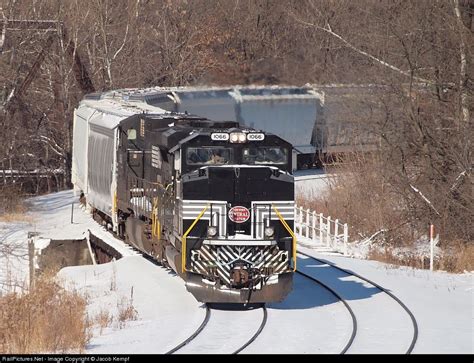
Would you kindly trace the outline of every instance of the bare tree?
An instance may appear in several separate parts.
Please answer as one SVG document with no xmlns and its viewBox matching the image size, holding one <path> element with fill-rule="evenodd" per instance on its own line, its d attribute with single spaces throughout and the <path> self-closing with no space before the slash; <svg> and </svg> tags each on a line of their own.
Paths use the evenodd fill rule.
<svg viewBox="0 0 474 363">
<path fill-rule="evenodd" d="M 329 88 L 341 83 L 365 84 L 367 92 L 354 89 L 344 95 L 335 91 L 327 103 L 341 104 L 339 115 L 341 123 L 351 123 L 355 141 L 368 132 L 378 143 L 378 151 L 359 159 L 365 162 L 374 162 L 371 183 L 381 183 L 384 191 L 395 197 L 402 222 L 410 220 L 413 229 L 422 230 L 428 222 L 434 222 L 455 239 L 472 240 L 473 232 L 469 219 L 473 216 L 472 173 L 472 145 L 473 37 L 472 2 L 465 0 L 409 0 L 404 2 L 385 0 L 336 1 L 294 0 L 284 2 L 273 0 L 146 1 L 138 0 L 45 0 L 41 1 L 1 0 L 0 18 L 8 20 L 54 21 L 59 25 L 53 43 L 46 29 L 26 30 L 21 33 L 8 29 L 4 20 L 0 29 L 0 79 L 1 83 L 0 138 L 0 167 L 4 176 L 7 170 L 64 170 L 67 180 L 70 167 L 73 110 L 85 93 L 95 90 L 129 87 L 248 83 L 324 84 Z M 385 196 L 374 192 L 374 205 Z"/>
</svg>

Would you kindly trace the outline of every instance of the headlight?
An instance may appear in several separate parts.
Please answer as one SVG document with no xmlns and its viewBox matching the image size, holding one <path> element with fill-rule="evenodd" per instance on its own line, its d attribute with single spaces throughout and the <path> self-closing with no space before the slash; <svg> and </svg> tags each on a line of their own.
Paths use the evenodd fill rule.
<svg viewBox="0 0 474 363">
<path fill-rule="evenodd" d="M 207 234 L 209 237 L 213 237 L 216 236 L 217 232 L 217 228 L 214 226 L 209 226 L 207 230 Z"/>
<path fill-rule="evenodd" d="M 246 142 L 247 138 L 245 133 L 241 133 L 237 132 L 235 133 L 231 133 L 230 136 L 230 142 L 233 143 L 242 143 Z"/>
<path fill-rule="evenodd" d="M 274 228 L 272 227 L 265 227 L 264 233 L 266 237 L 272 237 L 274 233 Z"/>
</svg>

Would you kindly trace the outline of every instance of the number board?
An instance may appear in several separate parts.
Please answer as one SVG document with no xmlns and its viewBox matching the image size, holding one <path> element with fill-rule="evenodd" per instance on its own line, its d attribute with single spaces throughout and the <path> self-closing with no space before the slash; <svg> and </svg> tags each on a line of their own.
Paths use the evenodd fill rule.
<svg viewBox="0 0 474 363">
<path fill-rule="evenodd" d="M 248 133 L 247 136 L 247 140 L 250 141 L 263 141 L 265 137 L 266 136 L 262 133 Z"/>
<path fill-rule="evenodd" d="M 229 134 L 227 133 L 211 133 L 211 140 L 216 141 L 228 141 L 229 139 Z"/>
</svg>

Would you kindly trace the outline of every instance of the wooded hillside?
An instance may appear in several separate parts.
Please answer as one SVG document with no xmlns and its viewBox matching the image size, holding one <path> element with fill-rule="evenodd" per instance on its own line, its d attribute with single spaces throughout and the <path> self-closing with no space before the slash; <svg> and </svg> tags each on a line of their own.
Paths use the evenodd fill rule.
<svg viewBox="0 0 474 363">
<path fill-rule="evenodd" d="M 453 241 L 473 241 L 474 202 L 472 173 L 474 128 L 472 124 L 473 103 L 474 2 L 470 0 L 319 0 L 272 1 L 268 0 L 167 0 L 0 0 L 2 23 L 0 42 L 0 170 L 41 170 L 49 174 L 58 169 L 65 172 L 68 180 L 71 155 L 72 112 L 85 93 L 117 88 L 159 86 L 259 84 L 377 84 L 383 91 L 376 94 L 378 116 L 370 129 L 380 141 L 379 152 L 369 155 L 352 155 L 346 164 L 355 175 L 363 170 L 357 182 L 349 180 L 351 193 L 343 197 L 337 211 L 355 225 L 363 223 L 369 216 L 354 215 L 357 205 L 382 214 L 365 233 L 407 227 L 413 236 L 432 221 Z"/>
</svg>

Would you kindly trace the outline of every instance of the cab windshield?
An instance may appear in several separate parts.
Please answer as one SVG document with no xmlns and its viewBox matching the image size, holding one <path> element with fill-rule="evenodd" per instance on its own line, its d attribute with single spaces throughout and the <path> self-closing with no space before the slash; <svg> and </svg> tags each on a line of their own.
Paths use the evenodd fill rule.
<svg viewBox="0 0 474 363">
<path fill-rule="evenodd" d="M 256 148 L 243 148 L 243 164 L 270 164 L 279 165 L 286 164 L 288 156 L 286 149 L 279 147 L 260 147 Z"/>
<path fill-rule="evenodd" d="M 216 147 L 191 147 L 187 149 L 186 159 L 188 165 L 206 165 L 213 164 L 217 165 L 228 164 L 232 159 L 232 148 Z"/>
</svg>

